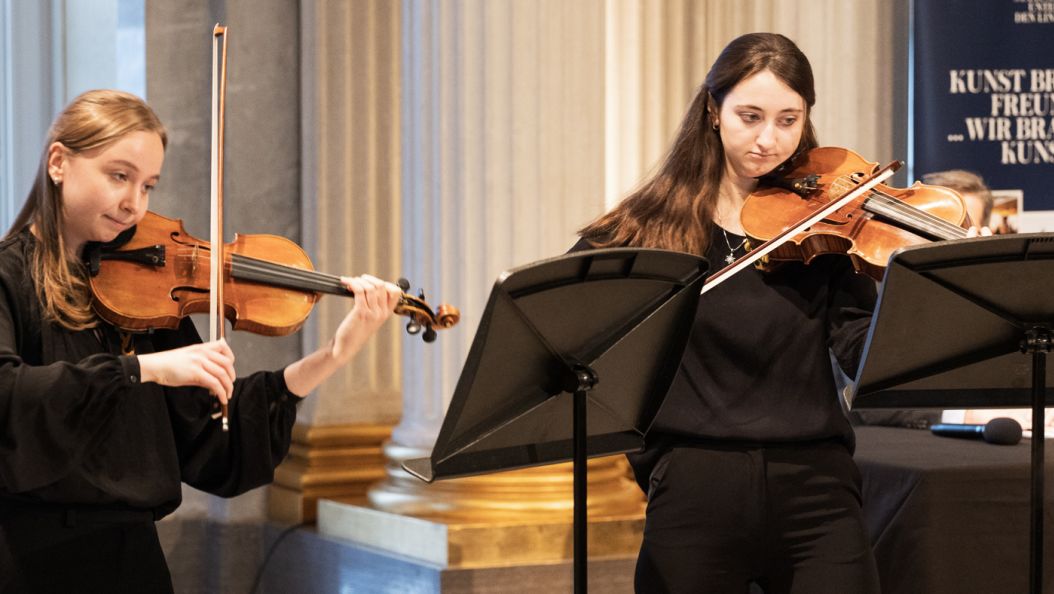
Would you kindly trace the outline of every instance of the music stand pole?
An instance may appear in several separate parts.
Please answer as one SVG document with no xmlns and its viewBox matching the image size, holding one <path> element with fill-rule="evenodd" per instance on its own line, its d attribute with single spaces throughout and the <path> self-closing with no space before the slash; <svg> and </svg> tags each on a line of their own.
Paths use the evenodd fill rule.
<svg viewBox="0 0 1054 594">
<path fill-rule="evenodd" d="M 587 366 L 578 365 L 574 368 L 580 384 L 574 393 L 573 414 L 573 526 L 574 555 L 573 564 L 575 594 L 586 594 L 588 587 L 588 533 L 587 466 L 587 401 L 588 391 L 597 383 L 598 379 L 595 372 Z"/>
<path fill-rule="evenodd" d="M 1046 371 L 1046 353 L 1052 350 L 1052 337 L 1050 328 L 1037 326 L 1029 329 L 1022 343 L 1022 352 L 1032 352 L 1032 405 L 1031 484 L 1030 515 L 1031 524 L 1030 541 L 1030 593 L 1037 594 L 1042 593 L 1044 532 L 1043 522 L 1045 417 L 1044 402 Z"/>
</svg>

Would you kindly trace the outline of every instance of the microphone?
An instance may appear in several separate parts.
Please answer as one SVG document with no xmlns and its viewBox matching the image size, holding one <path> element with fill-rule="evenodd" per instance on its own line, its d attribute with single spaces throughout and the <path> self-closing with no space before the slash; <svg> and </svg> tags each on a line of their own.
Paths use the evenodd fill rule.
<svg viewBox="0 0 1054 594">
<path fill-rule="evenodd" d="M 931 426 L 931 432 L 936 436 L 983 439 L 988 443 L 1000 445 L 1014 445 L 1020 442 L 1022 435 L 1022 427 L 1015 419 L 1004 417 L 998 417 L 983 425 L 977 424 L 935 424 Z"/>
</svg>

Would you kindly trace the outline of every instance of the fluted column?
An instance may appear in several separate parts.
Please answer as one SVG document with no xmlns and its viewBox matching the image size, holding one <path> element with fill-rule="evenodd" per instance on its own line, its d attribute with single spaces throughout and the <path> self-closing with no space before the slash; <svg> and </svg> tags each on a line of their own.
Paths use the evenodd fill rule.
<svg viewBox="0 0 1054 594">
<path fill-rule="evenodd" d="M 576 2 L 545 0 L 540 2 L 407 0 L 403 5 L 403 168 L 404 268 L 430 290 L 430 295 L 459 306 L 463 314 L 461 328 L 442 334 L 434 345 L 404 342 L 404 411 L 386 452 L 391 460 L 387 481 L 370 490 L 370 503 L 377 508 L 423 516 L 527 519 L 547 514 L 566 515 L 571 510 L 569 466 L 564 465 L 491 477 L 445 482 L 427 487 L 397 467 L 406 457 L 427 456 L 434 442 L 494 280 L 504 270 L 565 252 L 576 240 L 576 230 L 602 211 L 604 190 L 604 70 L 604 3 L 600 0 Z M 616 458 L 592 462 L 591 509 L 632 513 L 640 511 L 640 492 L 616 469 L 623 462 Z"/>
<path fill-rule="evenodd" d="M 368 273 L 391 281 L 405 274 L 400 265 L 402 240 L 399 163 L 400 47 L 400 4 L 383 0 L 356 0 L 348 3 L 311 0 L 300 4 L 301 66 L 302 235 L 305 249 L 313 256 L 316 268 L 330 273 L 352 275 Z M 364 495 L 368 484 L 384 476 L 380 447 L 400 414 L 402 325 L 393 322 L 384 327 L 352 362 L 322 385 L 300 407 L 290 458 L 277 470 L 270 505 L 272 517 L 290 520 L 314 519 L 314 502 L 321 497 L 350 497 Z M 302 335 L 304 352 L 310 352 L 327 342 L 352 304 L 347 298 L 327 297 L 320 301 Z"/>
<path fill-rule="evenodd" d="M 600 0 L 568 3 L 552 0 L 538 2 L 406 0 L 403 18 L 403 155 L 404 267 L 436 296 L 459 306 L 463 312 L 462 327 L 431 346 L 405 342 L 404 361 L 421 363 L 404 367 L 405 411 L 393 435 L 401 444 L 431 447 L 494 279 L 504 269 L 564 252 L 575 241 L 575 230 L 599 212 L 602 202 L 603 72 L 595 66 L 603 60 L 603 12 Z"/>
<path fill-rule="evenodd" d="M 359 0 L 355 2 L 327 2 L 319 0 L 302 4 L 303 55 L 306 77 L 311 78 L 302 95 L 304 166 L 302 181 L 305 206 L 305 245 L 316 254 L 316 268 L 347 275 L 367 273 L 390 280 L 400 276 L 400 244 L 403 233 L 401 226 L 399 162 L 399 4 L 381 0 Z M 399 414 L 401 328 L 391 323 L 347 366 L 319 389 L 319 397 L 305 402 L 298 416 L 308 423 L 325 420 L 325 424 L 370 421 L 393 421 Z M 315 348 L 328 340 L 350 307 L 350 300 L 322 299 L 309 333 L 305 333 L 305 347 Z"/>
</svg>

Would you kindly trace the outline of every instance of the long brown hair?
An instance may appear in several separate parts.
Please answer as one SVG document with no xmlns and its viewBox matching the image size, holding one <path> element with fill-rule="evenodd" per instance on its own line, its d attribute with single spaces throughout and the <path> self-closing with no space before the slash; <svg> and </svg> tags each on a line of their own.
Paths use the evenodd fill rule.
<svg viewBox="0 0 1054 594">
<path fill-rule="evenodd" d="M 52 180 L 48 173 L 49 147 L 57 141 L 73 154 L 106 147 L 132 132 L 140 131 L 155 132 L 160 136 L 163 147 L 167 145 L 167 134 L 158 117 L 144 101 L 132 94 L 113 90 L 92 90 L 79 95 L 56 117 L 49 130 L 37 175 L 24 205 L 5 236 L 10 237 L 29 227 L 34 229 L 37 242 L 30 266 L 30 270 L 45 319 L 56 322 L 73 331 L 95 326 L 96 320 L 90 306 L 90 295 L 81 262 L 69 260 L 61 231 L 64 217 L 61 187 Z"/>
<path fill-rule="evenodd" d="M 713 218 L 725 165 L 725 157 L 719 133 L 711 124 L 728 93 L 741 81 L 766 69 L 803 98 L 807 106 L 802 137 L 795 155 L 817 146 L 814 129 L 809 116 L 816 99 L 812 71 L 807 58 L 790 39 L 774 33 L 753 33 L 738 37 L 727 45 L 714 63 L 685 115 L 671 148 L 658 172 L 610 211 L 579 231 L 595 247 L 654 247 L 704 255 L 712 232 Z"/>
</svg>

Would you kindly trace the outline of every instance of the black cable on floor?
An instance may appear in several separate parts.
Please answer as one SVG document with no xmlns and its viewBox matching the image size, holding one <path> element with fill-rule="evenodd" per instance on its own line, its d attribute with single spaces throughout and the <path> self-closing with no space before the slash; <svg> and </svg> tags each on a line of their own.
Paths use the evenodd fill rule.
<svg viewBox="0 0 1054 594">
<path fill-rule="evenodd" d="M 269 562 L 272 556 L 283 539 L 297 529 L 306 526 L 308 523 L 299 523 L 288 527 L 282 531 L 269 548 L 267 553 L 257 572 L 251 588 L 248 594 L 256 594 L 260 584 L 262 577 Z"/>
</svg>

